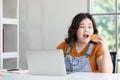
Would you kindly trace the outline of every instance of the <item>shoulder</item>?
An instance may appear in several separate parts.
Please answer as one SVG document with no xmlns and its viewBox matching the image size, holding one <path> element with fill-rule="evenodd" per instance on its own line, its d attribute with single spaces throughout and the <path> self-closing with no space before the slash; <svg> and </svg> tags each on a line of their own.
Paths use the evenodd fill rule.
<svg viewBox="0 0 120 80">
<path fill-rule="evenodd" d="M 66 52 L 68 47 L 68 43 L 64 41 L 62 42 L 58 45 L 57 45 L 56 49 L 62 49 L 65 55 Z"/>
<path fill-rule="evenodd" d="M 95 46 L 92 48 L 98 49 L 102 49 L 100 43 L 98 43 L 90 42 L 89 45 L 91 43 Z"/>
<path fill-rule="evenodd" d="M 68 47 L 68 43 L 64 41 L 61 42 L 61 43 L 57 45 L 56 49 L 60 49 L 66 47 Z"/>
<path fill-rule="evenodd" d="M 103 51 L 101 45 L 99 43 L 95 43 L 93 48 L 92 53 L 97 57 L 101 56 L 102 54 L 103 56 Z"/>
<path fill-rule="evenodd" d="M 102 50 L 102 48 L 100 44 L 101 43 L 95 43 L 94 46 L 94 48 L 98 50 Z"/>
</svg>

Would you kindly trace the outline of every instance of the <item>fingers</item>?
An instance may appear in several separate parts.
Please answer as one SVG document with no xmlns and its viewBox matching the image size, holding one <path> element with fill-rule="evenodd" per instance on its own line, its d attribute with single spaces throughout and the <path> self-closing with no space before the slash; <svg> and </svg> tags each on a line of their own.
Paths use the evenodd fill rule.
<svg viewBox="0 0 120 80">
<path fill-rule="evenodd" d="M 96 34 L 94 34 L 94 35 L 98 42 L 102 43 L 106 43 L 106 40 L 104 36 Z"/>
<path fill-rule="evenodd" d="M 96 37 L 98 44 L 99 42 L 101 46 L 104 51 L 108 50 L 108 45 L 106 40 L 104 36 L 95 34 L 95 39 Z"/>
</svg>

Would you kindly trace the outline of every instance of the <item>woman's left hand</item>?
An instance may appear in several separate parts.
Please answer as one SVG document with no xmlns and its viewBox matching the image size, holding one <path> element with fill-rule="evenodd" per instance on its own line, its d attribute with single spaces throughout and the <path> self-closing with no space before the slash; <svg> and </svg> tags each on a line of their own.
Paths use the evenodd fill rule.
<svg viewBox="0 0 120 80">
<path fill-rule="evenodd" d="M 100 43 L 103 50 L 104 51 L 108 50 L 108 45 L 106 40 L 105 37 L 104 37 L 100 35 L 95 35 L 95 39 L 96 38 L 98 43 Z"/>
</svg>

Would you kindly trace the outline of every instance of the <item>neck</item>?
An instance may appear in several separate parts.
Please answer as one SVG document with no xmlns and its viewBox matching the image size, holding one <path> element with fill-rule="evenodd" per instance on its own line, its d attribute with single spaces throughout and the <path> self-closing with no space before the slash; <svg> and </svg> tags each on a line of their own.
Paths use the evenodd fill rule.
<svg viewBox="0 0 120 80">
<path fill-rule="evenodd" d="M 79 42 L 77 41 L 76 44 L 78 46 L 85 46 L 89 43 Z"/>
<path fill-rule="evenodd" d="M 86 43 L 76 42 L 75 45 L 76 45 L 76 49 L 78 53 L 82 51 L 86 46 L 88 43 Z"/>
</svg>

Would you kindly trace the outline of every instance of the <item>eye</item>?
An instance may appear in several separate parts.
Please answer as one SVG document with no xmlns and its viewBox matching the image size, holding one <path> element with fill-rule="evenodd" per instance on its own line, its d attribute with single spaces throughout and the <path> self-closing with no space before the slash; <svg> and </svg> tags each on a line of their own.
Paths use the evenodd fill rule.
<svg viewBox="0 0 120 80">
<path fill-rule="evenodd" d="M 79 28 L 85 28 L 85 26 L 79 26 Z"/>
<path fill-rule="evenodd" d="M 88 26 L 88 28 L 92 28 L 92 26 Z"/>
</svg>

